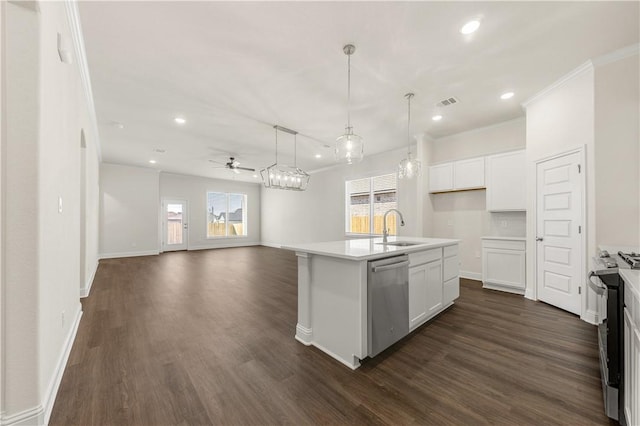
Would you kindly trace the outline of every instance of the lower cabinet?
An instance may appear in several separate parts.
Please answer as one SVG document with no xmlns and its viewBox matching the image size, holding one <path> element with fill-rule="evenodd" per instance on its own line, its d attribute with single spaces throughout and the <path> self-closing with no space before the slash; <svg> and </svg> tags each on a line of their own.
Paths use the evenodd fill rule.
<svg viewBox="0 0 640 426">
<path fill-rule="evenodd" d="M 423 252 L 413 253 L 409 255 L 410 266 L 409 271 L 409 326 L 411 330 L 415 328 L 439 312 L 459 296 L 459 288 L 457 246 L 454 251 L 449 247 L 434 249 Z"/>
<path fill-rule="evenodd" d="M 524 294 L 526 285 L 526 273 L 525 262 L 526 256 L 524 239 L 520 240 L 512 239 L 494 239 L 485 237 L 482 241 L 482 264 L 483 262 L 482 275 L 483 287 L 496 290 L 500 290 L 520 294 Z"/>
</svg>

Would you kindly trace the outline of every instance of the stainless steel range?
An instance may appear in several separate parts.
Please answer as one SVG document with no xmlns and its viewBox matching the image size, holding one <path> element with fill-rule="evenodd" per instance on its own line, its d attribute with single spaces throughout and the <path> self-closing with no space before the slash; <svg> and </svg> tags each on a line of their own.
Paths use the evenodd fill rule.
<svg viewBox="0 0 640 426">
<path fill-rule="evenodd" d="M 622 251 L 618 251 L 618 256 L 629 265 L 631 269 L 640 269 L 640 254 L 638 253 L 633 252 L 627 253 L 623 253 Z"/>
</svg>

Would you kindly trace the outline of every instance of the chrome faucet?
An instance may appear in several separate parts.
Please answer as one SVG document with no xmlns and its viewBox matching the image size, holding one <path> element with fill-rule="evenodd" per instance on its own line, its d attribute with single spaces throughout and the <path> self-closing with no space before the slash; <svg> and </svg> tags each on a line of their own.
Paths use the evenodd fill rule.
<svg viewBox="0 0 640 426">
<path fill-rule="evenodd" d="M 387 215 L 393 211 L 395 211 L 400 217 L 401 222 L 401 226 L 405 225 L 402 213 L 398 210 L 394 208 L 392 208 L 385 212 L 383 218 L 383 243 L 387 243 L 388 234 L 387 223 Z"/>
</svg>

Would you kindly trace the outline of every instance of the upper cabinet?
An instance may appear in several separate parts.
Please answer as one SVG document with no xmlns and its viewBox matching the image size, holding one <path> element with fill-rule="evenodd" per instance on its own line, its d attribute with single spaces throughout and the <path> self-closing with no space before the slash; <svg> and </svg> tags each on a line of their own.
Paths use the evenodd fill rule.
<svg viewBox="0 0 640 426">
<path fill-rule="evenodd" d="M 510 152 L 493 155 L 486 157 L 486 163 L 487 169 L 486 178 L 487 180 L 486 185 L 487 189 L 486 196 L 486 207 L 488 211 L 526 211 L 526 159 L 524 150 Z"/>
<path fill-rule="evenodd" d="M 473 189 L 480 189 L 485 187 L 485 157 L 475 158 L 444 163 L 429 167 L 429 192 L 442 192 Z"/>
</svg>

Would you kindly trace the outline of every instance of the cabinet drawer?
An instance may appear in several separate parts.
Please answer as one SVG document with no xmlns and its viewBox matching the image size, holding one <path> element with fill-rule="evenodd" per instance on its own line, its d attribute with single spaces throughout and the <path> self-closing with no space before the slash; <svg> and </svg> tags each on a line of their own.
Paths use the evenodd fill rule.
<svg viewBox="0 0 640 426">
<path fill-rule="evenodd" d="M 483 239 L 482 242 L 482 248 L 492 248 L 508 250 L 520 250 L 525 251 L 526 241 L 507 240 L 503 240 Z"/>
<path fill-rule="evenodd" d="M 443 264 L 444 265 L 443 270 L 443 280 L 446 281 L 458 276 L 459 274 L 459 264 L 457 255 L 452 257 L 445 258 Z"/>
<path fill-rule="evenodd" d="M 442 255 L 441 256 L 442 251 L 440 247 L 435 249 L 432 249 L 425 251 L 418 252 L 409 254 L 409 259 L 410 265 L 408 266 L 412 267 L 427 263 L 428 262 L 436 260 L 441 259 Z"/>
<path fill-rule="evenodd" d="M 459 277 L 456 277 L 443 283 L 443 302 L 446 304 L 451 302 L 459 297 Z"/>
<path fill-rule="evenodd" d="M 458 255 L 458 244 L 454 244 L 456 245 L 448 246 L 444 247 L 444 258 Z"/>
</svg>

